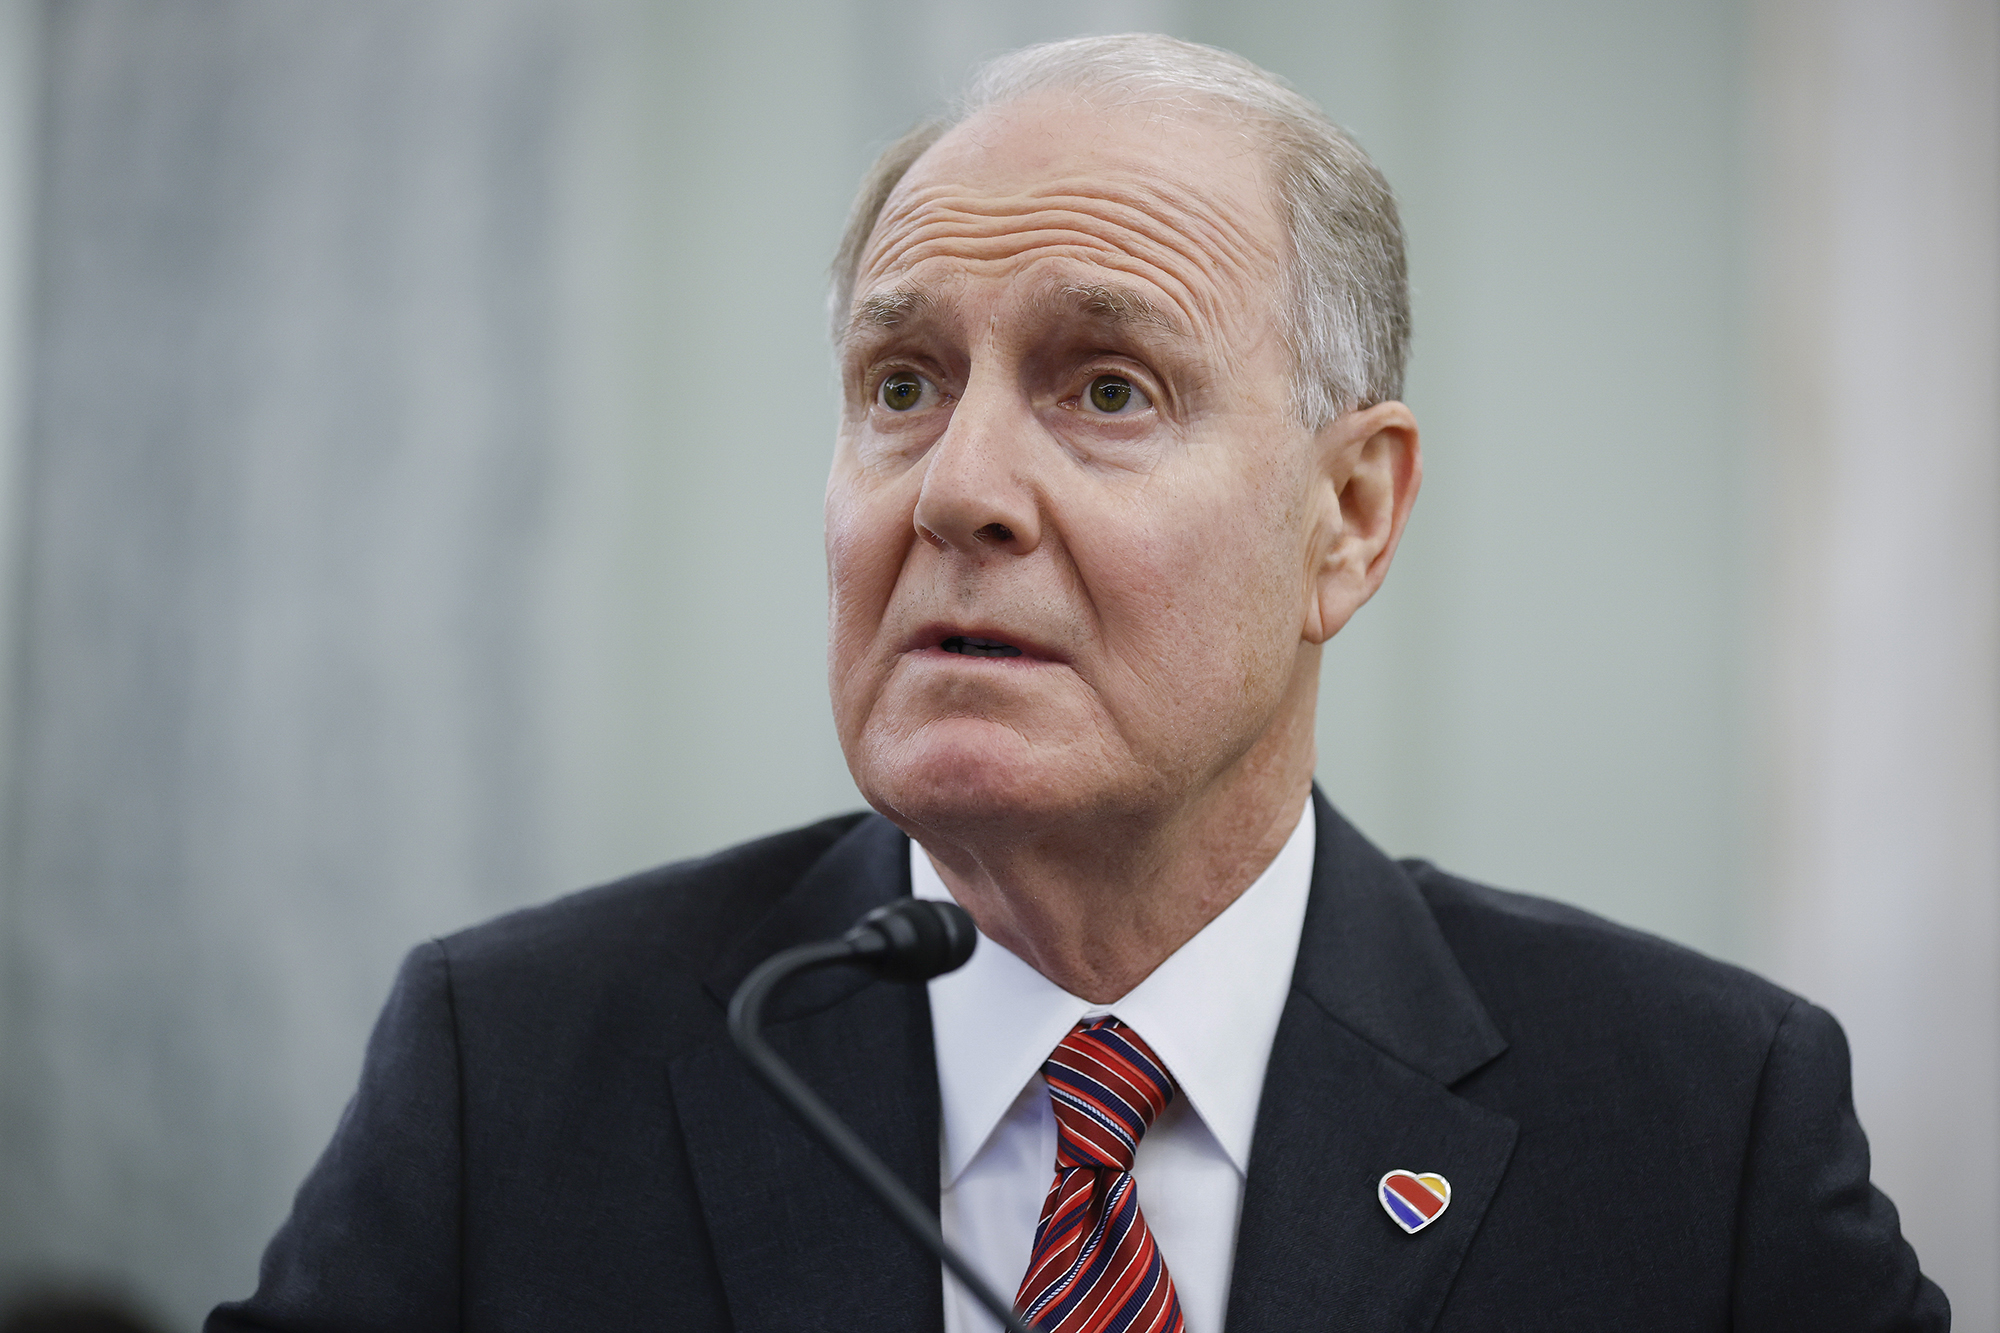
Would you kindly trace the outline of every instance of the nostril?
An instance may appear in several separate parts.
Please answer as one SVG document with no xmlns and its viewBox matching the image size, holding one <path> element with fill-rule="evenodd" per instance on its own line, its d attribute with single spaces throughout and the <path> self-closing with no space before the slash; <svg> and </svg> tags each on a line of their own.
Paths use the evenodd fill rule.
<svg viewBox="0 0 2000 1333">
<path fill-rule="evenodd" d="M 930 528 L 918 523 L 917 530 L 922 539 L 940 549 L 945 549 L 948 545 L 946 539 Z"/>
<path fill-rule="evenodd" d="M 976 530 L 975 537 L 998 544 L 1008 542 L 1013 539 L 1013 532 L 1005 525 L 994 521 Z"/>
</svg>

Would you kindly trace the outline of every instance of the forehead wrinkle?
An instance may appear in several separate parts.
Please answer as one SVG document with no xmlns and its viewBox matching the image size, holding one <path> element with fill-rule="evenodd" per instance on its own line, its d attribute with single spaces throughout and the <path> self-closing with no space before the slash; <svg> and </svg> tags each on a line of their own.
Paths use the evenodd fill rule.
<svg viewBox="0 0 2000 1333">
<path fill-rule="evenodd" d="M 1026 193 L 970 198 L 967 187 L 944 184 L 921 187 L 898 199 L 880 227 L 869 268 L 879 273 L 907 269 L 930 257 L 1005 260 L 1034 249 L 1070 250 L 1086 262 L 1128 270 L 1132 265 L 1105 261 L 1123 255 L 1156 272 L 1134 272 L 1169 292 L 1190 318 L 1223 319 L 1227 296 L 1247 280 L 1273 280 L 1282 274 L 1282 261 L 1242 209 L 1221 206 L 1189 190 L 1165 190 L 1152 183 L 1093 182 L 1055 181 Z M 1274 216 L 1265 229 L 1282 235 Z"/>
<path fill-rule="evenodd" d="M 1269 245 L 1259 243 L 1253 217 L 1246 217 L 1243 208 L 1218 205 L 1190 191 L 1167 191 L 1151 187 L 1127 191 L 1100 185 L 1096 190 L 1074 193 L 1054 187 L 1037 192 L 1048 205 L 1088 215 L 1101 216 L 1108 222 L 1155 242 L 1197 256 L 1225 255 L 1235 266 L 1247 270 L 1257 268 L 1259 257 L 1269 252 Z M 1279 231 L 1276 214 L 1265 219 L 1275 236 Z"/>
<path fill-rule="evenodd" d="M 878 223 L 879 240 L 872 249 L 879 256 L 925 239 L 927 234 L 955 233 L 971 238 L 995 237 L 1019 230 L 1075 230 L 1075 219 L 1088 219 L 1104 223 L 1122 233 L 1197 256 L 1225 254 L 1239 267 L 1251 269 L 1271 248 L 1261 242 L 1240 208 L 1218 206 L 1188 191 L 1169 191 L 1147 184 L 1121 188 L 1116 182 L 1096 180 L 1085 182 L 1052 182 L 1026 194 L 980 199 L 947 184 L 914 191 Z M 1273 233 L 1281 230 L 1274 214 L 1265 219 Z M 1045 218 L 1069 220 L 1053 228 Z"/>
<path fill-rule="evenodd" d="M 1099 288 L 1092 296 L 1116 289 L 1121 295 L 1083 312 L 1130 325 L 1147 322 L 1171 333 L 1186 334 L 1191 326 L 1219 326 L 1231 323 L 1249 312 L 1233 308 L 1230 298 L 1249 285 L 1227 265 L 1217 266 L 1199 249 L 1108 244 L 1089 233 L 1066 230 L 1014 234 L 978 240 L 951 233 L 910 246 L 890 269 L 914 271 L 936 260 L 1002 263 L 1029 255 L 1031 263 L 1062 258 L 1125 277 L 1160 294 L 1177 317 L 1154 300 L 1140 295 L 1141 288 L 1123 283 L 1077 284 L 1079 289 Z M 1086 304 L 1078 297 L 1071 297 L 1072 309 Z"/>
</svg>

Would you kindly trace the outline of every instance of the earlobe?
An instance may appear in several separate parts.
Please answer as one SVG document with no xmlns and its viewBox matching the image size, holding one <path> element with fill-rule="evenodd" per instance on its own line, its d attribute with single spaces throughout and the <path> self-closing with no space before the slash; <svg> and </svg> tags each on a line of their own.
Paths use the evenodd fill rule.
<svg viewBox="0 0 2000 1333">
<path fill-rule="evenodd" d="M 1418 429 L 1406 405 L 1393 401 L 1346 413 L 1322 428 L 1318 436 L 1322 506 L 1314 537 L 1303 638 L 1320 645 L 1337 633 L 1379 587 L 1394 555 L 1421 482 L 1422 469 Z"/>
</svg>

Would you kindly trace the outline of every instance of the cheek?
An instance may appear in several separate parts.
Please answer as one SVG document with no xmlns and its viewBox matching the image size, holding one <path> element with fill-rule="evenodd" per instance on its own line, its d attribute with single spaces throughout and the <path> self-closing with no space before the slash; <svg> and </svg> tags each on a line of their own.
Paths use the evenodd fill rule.
<svg viewBox="0 0 2000 1333">
<path fill-rule="evenodd" d="M 842 675 L 857 664 L 874 641 L 893 591 L 913 532 L 913 502 L 902 499 L 894 486 L 873 485 L 837 465 L 829 486 L 825 513 L 826 549 L 829 584 L 829 653 L 837 697 Z"/>
<path fill-rule="evenodd" d="M 1181 502 L 1134 514 L 1124 523 L 1095 525 L 1079 555 L 1078 568 L 1098 609 L 1106 642 L 1120 671 L 1153 708 L 1185 714 L 1192 724 L 1284 690 L 1304 624 L 1302 560 L 1295 537 L 1296 515 L 1266 486 L 1229 485 L 1210 478 L 1189 486 Z"/>
</svg>

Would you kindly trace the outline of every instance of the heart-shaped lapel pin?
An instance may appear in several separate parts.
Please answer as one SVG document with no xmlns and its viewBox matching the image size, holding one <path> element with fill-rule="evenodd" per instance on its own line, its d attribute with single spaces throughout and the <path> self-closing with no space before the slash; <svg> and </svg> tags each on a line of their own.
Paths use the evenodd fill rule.
<svg viewBox="0 0 2000 1333">
<path fill-rule="evenodd" d="M 1414 1234 L 1436 1220 L 1447 1208 L 1450 1198 L 1450 1185 L 1442 1176 L 1432 1173 L 1416 1173 L 1400 1169 L 1390 1171 L 1382 1177 L 1378 1187 L 1379 1200 L 1391 1219 L 1407 1233 Z"/>
</svg>

